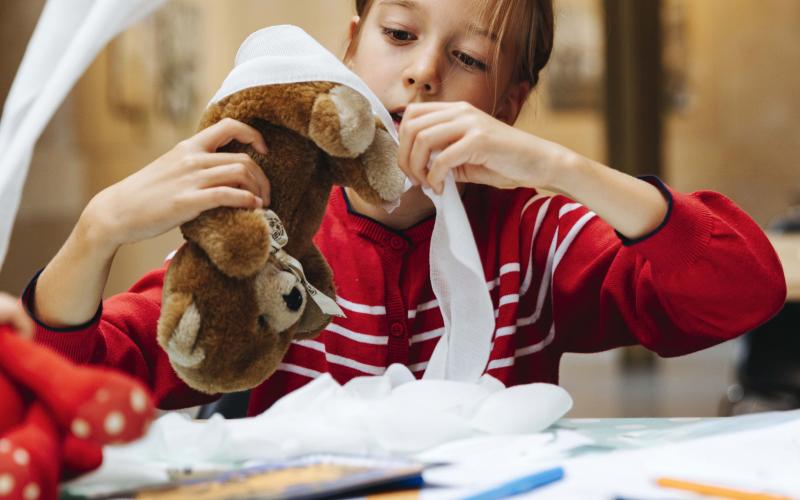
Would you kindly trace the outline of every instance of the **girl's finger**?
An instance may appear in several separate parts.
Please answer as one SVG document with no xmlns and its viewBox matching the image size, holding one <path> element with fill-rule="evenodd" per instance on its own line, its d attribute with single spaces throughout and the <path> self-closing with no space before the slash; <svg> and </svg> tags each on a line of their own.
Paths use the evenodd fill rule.
<svg viewBox="0 0 800 500">
<path fill-rule="evenodd" d="M 239 163 L 232 164 L 222 165 L 206 169 L 200 172 L 200 187 L 205 188 L 223 186 L 233 187 L 247 190 L 258 196 L 264 198 L 260 188 L 252 172 L 248 169 L 246 165 Z"/>
<path fill-rule="evenodd" d="M 22 337 L 30 339 L 33 337 L 34 329 L 33 323 L 26 313 L 23 310 L 21 306 L 15 309 L 16 311 L 11 319 L 11 323 Z"/>
<path fill-rule="evenodd" d="M 252 127 L 242 122 L 230 118 L 226 118 L 199 132 L 189 140 L 206 152 L 214 152 L 221 147 L 235 140 L 243 144 L 249 144 L 261 154 L 267 154 L 267 148 L 263 137 L 259 131 Z"/>
<path fill-rule="evenodd" d="M 455 182 L 463 182 L 488 185 L 499 188 L 512 188 L 516 185 L 514 182 L 483 165 L 475 164 L 464 164 L 452 169 Z"/>
<path fill-rule="evenodd" d="M 460 112 L 451 106 L 440 110 L 414 118 L 408 118 L 404 116 L 399 133 L 398 164 L 403 171 L 411 177 L 414 173 L 410 166 L 410 155 L 415 143 L 417 135 L 428 128 L 441 123 L 455 120 L 460 116 Z M 415 179 L 418 183 L 423 180 L 419 178 Z M 412 177 L 412 181 L 416 178 Z"/>
<path fill-rule="evenodd" d="M 31 320 L 25 312 L 21 304 L 15 298 L 3 293 L 0 297 L 0 324 L 11 324 L 19 335 L 30 339 L 33 335 L 33 324 Z"/>
<path fill-rule="evenodd" d="M 465 106 L 469 106 L 468 104 L 461 102 L 455 102 L 438 101 L 434 102 L 412 103 L 408 105 L 403 114 L 403 120 L 416 118 L 429 113 L 451 108 L 463 109 Z"/>
<path fill-rule="evenodd" d="M 435 151 L 445 151 L 449 146 L 463 137 L 465 132 L 465 127 L 457 122 L 448 121 L 425 129 L 416 136 L 409 159 L 408 167 L 414 176 L 421 179 L 421 183 L 426 187 L 430 186 L 429 181 L 430 174 L 428 170 L 431 154 Z"/>
<path fill-rule="evenodd" d="M 472 142 L 468 137 L 464 137 L 443 150 L 438 155 L 433 161 L 427 177 L 427 181 L 437 194 L 441 194 L 443 187 L 443 182 L 449 170 L 471 163 L 480 163 L 473 160 L 474 146 Z"/>
<path fill-rule="evenodd" d="M 194 209 L 198 214 L 204 211 L 223 206 L 227 207 L 236 208 L 254 209 L 263 207 L 263 200 L 249 191 L 226 186 L 218 186 L 198 191 L 192 198 Z"/>
<path fill-rule="evenodd" d="M 206 169 L 223 165 L 239 163 L 245 165 L 250 172 L 259 189 L 255 193 L 263 198 L 266 204 L 269 204 L 271 186 L 268 179 L 261 168 L 250 156 L 245 153 L 209 153 L 201 156 L 196 161 L 196 167 Z"/>
<path fill-rule="evenodd" d="M 218 152 L 216 153 L 204 153 L 192 156 L 192 168 L 195 169 L 208 168 L 225 164 L 238 163 L 250 163 L 255 166 L 259 166 L 255 162 L 252 157 L 245 153 L 232 153 Z"/>
</svg>

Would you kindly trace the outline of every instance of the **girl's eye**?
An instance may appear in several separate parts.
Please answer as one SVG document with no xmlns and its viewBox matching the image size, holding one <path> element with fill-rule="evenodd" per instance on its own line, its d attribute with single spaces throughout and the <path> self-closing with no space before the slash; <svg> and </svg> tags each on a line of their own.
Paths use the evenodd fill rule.
<svg viewBox="0 0 800 500">
<path fill-rule="evenodd" d="M 393 40 L 397 42 L 406 42 L 411 41 L 415 38 L 410 32 L 403 30 L 388 28 L 382 28 L 383 34 L 387 36 Z"/>
<path fill-rule="evenodd" d="M 459 60 L 462 64 L 470 69 L 476 69 L 482 71 L 487 71 L 487 65 L 483 62 L 476 59 L 462 52 L 458 51 L 454 51 L 453 55 Z"/>
</svg>

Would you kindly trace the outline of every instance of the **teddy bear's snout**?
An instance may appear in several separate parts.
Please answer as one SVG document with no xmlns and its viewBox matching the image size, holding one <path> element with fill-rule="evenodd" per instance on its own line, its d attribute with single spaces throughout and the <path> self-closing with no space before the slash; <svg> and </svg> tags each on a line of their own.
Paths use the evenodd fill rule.
<svg viewBox="0 0 800 500">
<path fill-rule="evenodd" d="M 300 278 L 293 272 L 284 270 L 277 261 L 271 260 L 256 278 L 254 286 L 258 303 L 258 313 L 265 319 L 257 319 L 259 330 L 262 334 L 265 329 L 274 332 L 283 332 L 299 321 L 306 305 L 307 300 L 305 287 Z"/>
<path fill-rule="evenodd" d="M 295 285 L 288 294 L 283 294 L 283 300 L 290 311 L 296 312 L 300 310 L 303 304 L 303 297 L 299 289 Z"/>
</svg>

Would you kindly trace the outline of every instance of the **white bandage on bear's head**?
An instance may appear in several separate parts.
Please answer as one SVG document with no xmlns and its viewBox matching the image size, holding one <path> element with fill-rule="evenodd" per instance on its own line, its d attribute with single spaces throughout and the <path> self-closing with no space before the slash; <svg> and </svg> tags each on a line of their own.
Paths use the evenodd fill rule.
<svg viewBox="0 0 800 500">
<path fill-rule="evenodd" d="M 235 59 L 235 65 L 211 100 L 213 103 L 244 89 L 267 84 L 279 84 L 314 81 L 327 81 L 343 84 L 357 91 L 369 100 L 374 114 L 380 119 L 393 138 L 397 141 L 397 133 L 390 115 L 381 102 L 360 78 L 351 71 L 333 54 L 299 27 L 290 25 L 279 25 L 262 29 L 251 34 L 240 46 Z"/>
</svg>

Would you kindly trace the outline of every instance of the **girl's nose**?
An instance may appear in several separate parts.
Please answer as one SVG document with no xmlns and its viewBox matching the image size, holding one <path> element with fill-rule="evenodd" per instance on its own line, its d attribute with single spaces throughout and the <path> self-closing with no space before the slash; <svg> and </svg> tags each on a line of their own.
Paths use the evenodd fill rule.
<svg viewBox="0 0 800 500">
<path fill-rule="evenodd" d="M 418 85 L 416 80 L 413 78 L 407 78 L 406 84 L 410 87 L 418 87 L 426 94 L 433 94 L 436 92 L 433 92 L 434 88 L 433 84 L 430 82 L 424 82 Z"/>
<path fill-rule="evenodd" d="M 435 54 L 421 54 L 416 59 L 415 63 L 408 68 L 403 76 L 405 86 L 423 95 L 434 96 L 440 93 L 441 87 L 441 81 L 439 73 L 439 61 Z"/>
</svg>

